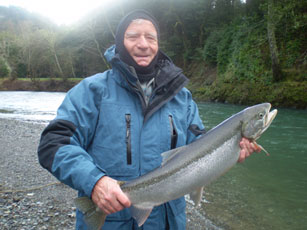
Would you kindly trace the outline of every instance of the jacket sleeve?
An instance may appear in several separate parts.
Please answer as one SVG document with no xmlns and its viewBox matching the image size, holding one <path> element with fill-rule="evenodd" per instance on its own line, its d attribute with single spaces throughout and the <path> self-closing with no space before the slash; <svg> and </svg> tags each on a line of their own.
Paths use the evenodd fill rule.
<svg viewBox="0 0 307 230">
<path fill-rule="evenodd" d="M 187 140 L 187 144 L 191 143 L 192 142 L 198 138 L 207 131 L 205 129 L 199 114 L 198 107 L 197 105 L 192 98 L 191 94 L 189 94 L 188 107 L 188 121 Z"/>
<path fill-rule="evenodd" d="M 40 164 L 54 175 L 58 179 L 64 183 L 90 197 L 93 187 L 100 178 L 105 175 L 104 170 L 99 168 L 95 163 L 90 155 L 86 151 L 95 133 L 96 125 L 98 119 L 100 99 L 100 95 L 98 87 L 95 88 L 90 82 L 84 80 L 68 92 L 63 102 L 59 108 L 55 119 L 46 127 L 41 136 L 40 143 L 38 149 L 38 155 Z"/>
</svg>

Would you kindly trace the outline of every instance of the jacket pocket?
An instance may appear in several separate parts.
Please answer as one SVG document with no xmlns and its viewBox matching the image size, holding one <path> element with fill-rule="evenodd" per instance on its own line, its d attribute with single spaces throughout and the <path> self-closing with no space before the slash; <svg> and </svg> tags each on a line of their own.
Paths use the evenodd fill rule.
<svg viewBox="0 0 307 230">
<path fill-rule="evenodd" d="M 131 178 L 135 178 L 138 174 L 139 164 L 139 159 L 136 155 L 137 153 L 137 138 L 133 135 L 137 135 L 139 127 L 137 121 L 136 116 L 129 108 L 112 105 L 105 107 L 101 113 L 99 126 L 97 126 L 97 133 L 89 151 L 97 165 L 105 171 L 107 175 L 119 180 L 127 180 Z M 114 114 L 118 114 L 115 117 Z"/>
<path fill-rule="evenodd" d="M 170 128 L 171 144 L 170 149 L 172 149 L 176 148 L 177 142 L 177 140 L 178 134 L 175 126 L 174 123 L 172 115 L 169 115 Z"/>
<path fill-rule="evenodd" d="M 127 164 L 130 165 L 132 164 L 132 160 L 131 145 L 131 116 L 130 114 L 126 114 L 125 116 L 126 122 L 126 147 L 127 145 L 126 149 L 127 153 L 126 152 L 127 156 Z"/>
</svg>

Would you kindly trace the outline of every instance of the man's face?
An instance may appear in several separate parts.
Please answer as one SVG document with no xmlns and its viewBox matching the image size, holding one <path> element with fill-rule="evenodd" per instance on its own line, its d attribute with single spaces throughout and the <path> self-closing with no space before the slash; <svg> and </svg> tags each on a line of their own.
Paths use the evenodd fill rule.
<svg viewBox="0 0 307 230">
<path fill-rule="evenodd" d="M 138 65 L 144 67 L 148 66 L 157 54 L 158 50 L 158 45 L 157 32 L 154 26 L 150 21 L 142 19 L 139 19 L 132 21 L 125 32 L 124 37 L 124 45 L 130 55 Z"/>
</svg>

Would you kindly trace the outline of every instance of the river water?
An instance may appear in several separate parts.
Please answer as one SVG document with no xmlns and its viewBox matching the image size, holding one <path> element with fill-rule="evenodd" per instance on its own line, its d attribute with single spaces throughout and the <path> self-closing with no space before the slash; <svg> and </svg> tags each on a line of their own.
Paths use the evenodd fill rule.
<svg viewBox="0 0 307 230">
<path fill-rule="evenodd" d="M 237 165 L 221 178 L 209 186 L 206 190 L 206 198 L 210 203 L 201 205 L 208 217 L 216 223 L 220 223 L 226 229 L 307 229 L 307 110 L 278 109 L 278 113 L 275 119 L 269 128 L 261 137 L 257 142 L 265 148 L 271 155 L 267 157 L 263 152 L 258 154 L 254 154 L 247 159 L 244 163 Z M 201 115 L 206 127 L 211 128 L 233 114 L 243 109 L 243 106 L 209 103 L 200 103 L 199 106 Z"/>
<path fill-rule="evenodd" d="M 51 120 L 56 116 L 56 111 L 59 106 L 62 102 L 65 96 L 65 93 L 53 92 L 43 92 L 21 91 L 0 91 L 0 118 L 10 118 L 39 123 L 46 123 Z"/>
<path fill-rule="evenodd" d="M 210 219 L 218 226 L 224 229 L 301 229 L 307 229 L 307 110 L 279 109 L 277 116 L 269 128 L 258 141 L 271 155 L 267 157 L 263 152 L 259 154 L 254 154 L 243 163 L 237 165 L 223 176 L 205 189 L 204 201 L 199 209 L 203 216 Z M 30 122 L 46 123 L 55 117 L 57 109 L 66 93 L 34 92 L 0 92 L 0 118 L 18 119 Z M 198 103 L 201 116 L 207 129 L 207 131 L 231 115 L 242 110 L 244 106 L 213 103 Z"/>
</svg>

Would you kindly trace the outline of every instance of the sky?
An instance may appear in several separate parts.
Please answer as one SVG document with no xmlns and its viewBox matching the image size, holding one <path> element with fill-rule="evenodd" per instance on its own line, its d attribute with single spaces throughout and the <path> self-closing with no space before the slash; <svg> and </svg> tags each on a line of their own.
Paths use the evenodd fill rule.
<svg viewBox="0 0 307 230">
<path fill-rule="evenodd" d="M 59 25 L 70 25 L 76 22 L 89 12 L 94 9 L 105 4 L 116 1 L 117 0 L 0 0 L 0 6 L 18 6 L 26 9 L 30 12 L 34 12 L 46 17 L 50 19 L 55 23 Z"/>
</svg>

